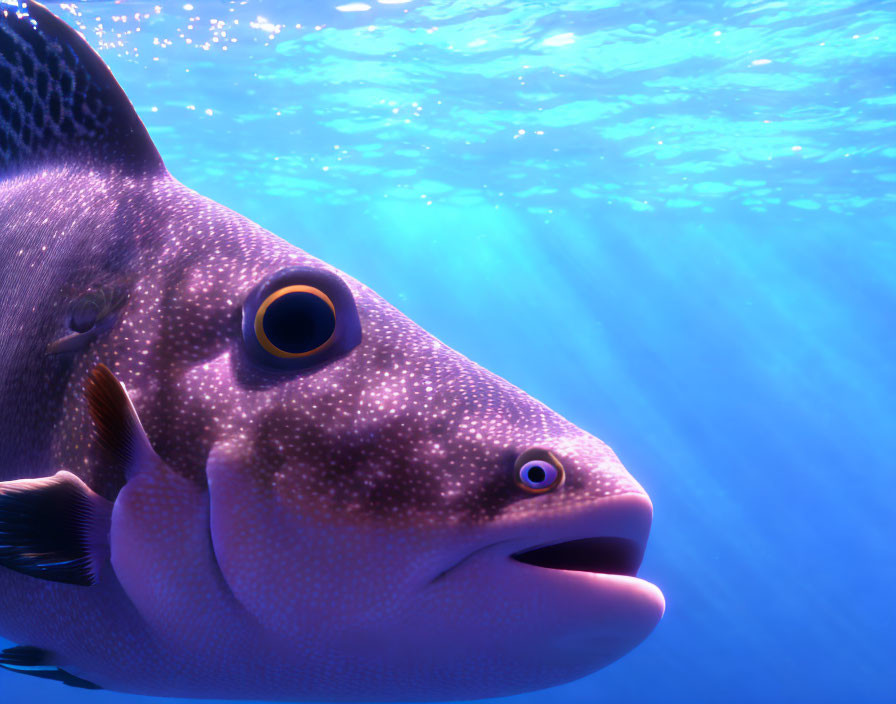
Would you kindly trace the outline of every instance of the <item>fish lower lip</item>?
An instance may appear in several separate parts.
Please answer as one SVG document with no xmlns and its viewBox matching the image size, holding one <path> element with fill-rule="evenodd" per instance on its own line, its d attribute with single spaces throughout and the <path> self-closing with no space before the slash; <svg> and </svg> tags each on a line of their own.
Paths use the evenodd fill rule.
<svg viewBox="0 0 896 704">
<path fill-rule="evenodd" d="M 643 547 L 636 541 L 619 537 L 594 537 L 562 542 L 514 553 L 510 557 L 520 562 L 543 568 L 609 574 L 624 575 L 635 577 L 643 557 Z"/>
</svg>

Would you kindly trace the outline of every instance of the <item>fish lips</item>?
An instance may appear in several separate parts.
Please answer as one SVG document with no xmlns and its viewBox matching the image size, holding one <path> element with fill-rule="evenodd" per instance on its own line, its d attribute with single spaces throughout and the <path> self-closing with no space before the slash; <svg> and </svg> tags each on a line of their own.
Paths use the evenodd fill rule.
<svg viewBox="0 0 896 704">
<path fill-rule="evenodd" d="M 627 653 L 650 634 L 665 613 L 665 600 L 659 588 L 637 576 L 649 533 L 653 507 L 646 494 L 633 492 L 586 501 L 547 515 L 539 511 L 510 517 L 489 536 L 495 539 L 475 548 L 438 575 L 432 582 L 481 580 L 487 585 L 483 591 L 497 602 L 512 605 L 516 602 L 541 622 L 544 640 L 559 657 L 589 661 L 586 670 L 598 669 Z"/>
</svg>

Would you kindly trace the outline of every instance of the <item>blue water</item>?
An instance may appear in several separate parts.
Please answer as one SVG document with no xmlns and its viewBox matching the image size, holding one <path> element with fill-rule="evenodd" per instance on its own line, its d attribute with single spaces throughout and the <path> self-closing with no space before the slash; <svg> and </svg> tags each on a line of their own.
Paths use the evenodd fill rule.
<svg viewBox="0 0 896 704">
<path fill-rule="evenodd" d="M 654 499 L 656 520 L 641 575 L 662 587 L 668 603 L 666 617 L 647 641 L 612 667 L 570 685 L 509 699 L 516 704 L 611 702 L 896 702 L 896 333 L 896 2 L 801 1 L 791 2 L 413 0 L 400 3 L 277 0 L 161 2 L 88 2 L 50 7 L 80 26 L 123 83 L 174 176 L 365 282 L 445 342 L 515 383 L 610 444 Z M 111 693 L 86 693 L 3 672 L 0 687 L 3 704 L 41 701 L 118 704 L 155 701 Z"/>
</svg>

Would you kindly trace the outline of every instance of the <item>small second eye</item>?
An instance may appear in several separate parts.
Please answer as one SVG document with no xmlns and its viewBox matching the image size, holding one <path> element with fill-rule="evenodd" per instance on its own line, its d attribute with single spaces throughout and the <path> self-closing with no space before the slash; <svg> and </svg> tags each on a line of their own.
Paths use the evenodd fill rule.
<svg viewBox="0 0 896 704">
<path fill-rule="evenodd" d="M 514 467 L 515 473 L 515 481 L 519 487 L 530 493 L 543 493 L 555 489 L 563 483 L 564 477 L 563 467 L 554 455 L 549 451 L 537 448 L 533 448 L 523 453 L 518 457 Z"/>
<path fill-rule="evenodd" d="M 324 350 L 332 342 L 336 326 L 336 311 L 332 300 L 322 291 L 312 286 L 302 285 L 290 285 L 274 291 L 260 305 L 255 316 L 255 332 L 259 343 L 270 354 L 285 359 L 308 356 Z"/>
<path fill-rule="evenodd" d="M 547 462 L 538 460 L 527 462 L 520 470 L 519 475 L 519 481 L 526 488 L 533 490 L 544 490 L 552 487 L 556 480 L 558 474 L 557 469 Z"/>
</svg>

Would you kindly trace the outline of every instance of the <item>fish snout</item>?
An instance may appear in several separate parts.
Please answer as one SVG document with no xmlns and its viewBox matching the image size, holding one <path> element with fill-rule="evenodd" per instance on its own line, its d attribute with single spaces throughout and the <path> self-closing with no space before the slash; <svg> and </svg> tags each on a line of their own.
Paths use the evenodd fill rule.
<svg viewBox="0 0 896 704">
<path fill-rule="evenodd" d="M 551 518 L 541 520 L 517 539 L 509 541 L 507 545 L 509 557 L 517 562 L 537 568 L 636 577 L 644 556 L 650 529 L 653 507 L 649 498 L 642 490 L 609 496 L 580 504 Z"/>
<path fill-rule="evenodd" d="M 515 479 L 532 485 L 532 479 L 552 478 L 556 470 L 553 489 L 543 497 L 534 496 L 532 502 L 521 502 L 508 511 L 507 518 L 521 534 L 507 544 L 511 558 L 520 563 L 538 568 L 635 577 L 643 559 L 653 515 L 653 505 L 645 490 L 629 473 L 610 448 L 597 438 L 583 432 L 560 438 L 538 451 L 529 450 L 521 454 L 515 466 Z M 549 462 L 522 464 L 526 459 L 540 451 Z"/>
<path fill-rule="evenodd" d="M 652 519 L 653 506 L 647 494 L 639 490 L 599 498 L 547 504 L 540 507 L 525 504 L 516 506 L 499 518 L 462 554 L 456 555 L 453 565 L 439 574 L 440 578 L 472 561 L 495 560 L 533 572 L 563 571 L 636 578 L 645 553 Z"/>
<path fill-rule="evenodd" d="M 659 588 L 637 576 L 644 554 L 652 518 L 652 502 L 641 489 L 572 503 L 555 502 L 550 510 L 505 515 L 493 527 L 490 544 L 473 546 L 466 556 L 431 582 L 430 588 L 438 592 L 477 594 L 477 613 L 457 613 L 456 599 L 446 600 L 453 605 L 452 622 L 495 623 L 506 636 L 502 646 L 513 663 L 535 669 L 543 667 L 560 682 L 582 676 L 615 661 L 646 638 L 663 616 L 666 602 Z M 548 501 L 547 497 L 536 497 L 533 502 Z"/>
</svg>

